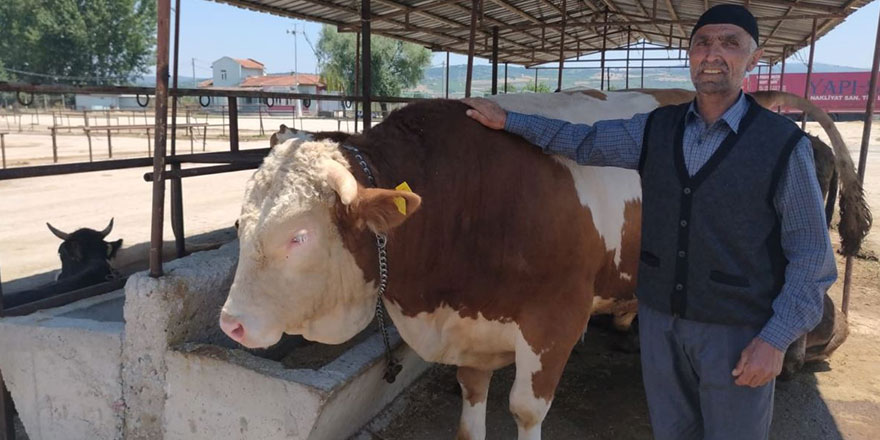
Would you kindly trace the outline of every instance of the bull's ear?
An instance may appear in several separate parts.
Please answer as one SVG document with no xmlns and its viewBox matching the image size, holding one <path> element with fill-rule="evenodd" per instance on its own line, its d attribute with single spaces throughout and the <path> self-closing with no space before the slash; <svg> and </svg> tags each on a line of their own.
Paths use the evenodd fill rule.
<svg viewBox="0 0 880 440">
<path fill-rule="evenodd" d="M 107 243 L 107 259 L 111 259 L 114 258 L 117 252 L 120 248 L 123 241 L 124 240 L 120 239 L 113 242 L 111 242 Z"/>
<path fill-rule="evenodd" d="M 420 207 L 421 197 L 413 192 L 396 190 L 369 188 L 361 188 L 356 199 L 351 206 L 351 210 L 358 220 L 362 222 L 375 233 L 387 233 L 404 222 L 408 218 Z"/>
</svg>

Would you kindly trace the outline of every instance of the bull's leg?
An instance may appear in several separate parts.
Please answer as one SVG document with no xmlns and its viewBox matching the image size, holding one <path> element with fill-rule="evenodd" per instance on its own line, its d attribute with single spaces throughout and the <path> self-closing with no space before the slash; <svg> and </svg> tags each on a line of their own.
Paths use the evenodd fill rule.
<svg viewBox="0 0 880 440">
<path fill-rule="evenodd" d="M 457 372 L 457 377 L 462 393 L 462 411 L 457 440 L 484 440 L 486 431 L 485 425 L 486 405 L 489 386 L 493 371 L 486 371 L 460 366 Z"/>
<path fill-rule="evenodd" d="M 518 440 L 541 440 L 541 425 L 550 407 L 555 389 L 561 376 L 565 363 L 576 340 L 565 341 L 560 338 L 552 347 L 538 351 L 532 348 L 521 334 L 517 336 L 515 360 L 516 374 L 509 398 L 510 410 L 518 425 Z"/>
</svg>

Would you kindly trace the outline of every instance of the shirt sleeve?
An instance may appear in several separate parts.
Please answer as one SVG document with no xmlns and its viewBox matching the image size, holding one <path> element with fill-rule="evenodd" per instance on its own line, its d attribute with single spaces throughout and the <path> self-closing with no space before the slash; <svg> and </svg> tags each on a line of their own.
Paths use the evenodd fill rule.
<svg viewBox="0 0 880 440">
<path fill-rule="evenodd" d="M 633 169 L 637 168 L 642 148 L 643 136 L 648 117 L 647 113 L 638 114 L 629 119 L 599 121 L 592 125 L 571 123 L 564 121 L 551 119 L 535 115 L 529 115 L 508 111 L 504 129 L 508 132 L 519 135 L 531 143 L 541 148 L 545 153 L 561 155 L 571 159 L 582 165 L 609 166 Z"/>
<path fill-rule="evenodd" d="M 823 314 L 824 294 L 837 278 L 837 270 L 829 235 L 826 225 L 821 191 L 818 185 L 810 141 L 805 136 L 796 146 L 780 181 L 773 201 L 781 222 L 781 237 L 783 250 L 788 262 L 785 272 L 785 281 L 780 293 L 772 304 L 773 314 L 760 333 L 758 337 L 784 352 L 794 340 L 811 330 L 817 325 Z"/>
</svg>

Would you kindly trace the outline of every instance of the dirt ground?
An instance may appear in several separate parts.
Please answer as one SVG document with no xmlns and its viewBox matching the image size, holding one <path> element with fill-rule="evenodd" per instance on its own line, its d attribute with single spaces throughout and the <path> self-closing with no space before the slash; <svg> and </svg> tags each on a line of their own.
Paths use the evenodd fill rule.
<svg viewBox="0 0 880 440">
<path fill-rule="evenodd" d="M 152 169 L 140 168 L 62 176 L 0 181 L 0 268 L 5 293 L 20 290 L 51 279 L 52 271 L 59 267 L 56 251 L 59 241 L 44 227 L 47 221 L 68 232 L 80 227 L 103 228 L 112 216 L 116 222 L 109 239 L 124 238 L 124 247 L 150 240 L 151 184 L 144 182 L 142 175 Z M 880 439 L 880 273 L 880 262 L 868 260 L 855 260 L 850 313 L 850 338 L 830 360 L 813 366 L 792 381 L 778 384 L 773 439 Z M 615 336 L 598 330 L 589 332 L 585 342 L 575 350 L 564 375 L 555 400 L 544 425 L 544 439 L 646 439 L 650 434 L 637 356 L 607 349 Z M 357 439 L 446 439 L 454 437 L 460 403 L 453 368 L 438 367 L 431 370 L 360 434 Z M 184 211 L 187 236 L 229 227 L 237 217 L 245 184 L 252 171 L 184 179 Z M 18 134 L 13 123 L 6 138 L 7 165 L 14 166 L 51 163 L 51 139 L 39 124 Z M 506 398 L 513 376 L 511 368 L 495 374 L 489 405 L 489 439 L 515 437 L 515 426 L 506 409 Z M 868 201 L 876 210 L 880 203 L 880 121 L 874 122 L 865 184 Z M 59 148 L 63 163 L 88 159 L 88 144 L 85 136 L 59 135 Z M 146 137 L 113 136 L 114 158 L 146 155 Z M 856 121 L 837 124 L 857 160 L 863 124 Z M 253 131 L 243 136 L 242 149 L 268 147 L 267 137 L 255 136 L 258 121 L 246 120 L 241 125 Z M 876 226 L 865 245 L 867 255 L 880 255 L 880 235 Z M 304 120 L 306 130 L 336 130 L 338 123 Z M 93 155 L 106 159 L 106 138 L 93 137 Z M 208 139 L 206 151 L 222 151 L 229 147 L 223 139 Z M 838 301 L 842 290 L 843 266 L 840 260 L 840 279 L 831 290 Z M 816 124 L 809 123 L 807 130 L 825 137 Z M 265 121 L 266 129 L 277 126 L 280 121 Z M 173 237 L 166 219 L 165 238 Z M 189 138 L 184 138 L 181 150 L 189 149 Z M 5 122 L 0 116 L 0 131 L 7 131 Z"/>
</svg>

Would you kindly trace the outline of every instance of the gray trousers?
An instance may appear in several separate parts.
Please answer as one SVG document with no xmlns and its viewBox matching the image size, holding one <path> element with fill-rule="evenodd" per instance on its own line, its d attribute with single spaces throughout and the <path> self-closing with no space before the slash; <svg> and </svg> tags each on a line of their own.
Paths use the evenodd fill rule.
<svg viewBox="0 0 880 440">
<path fill-rule="evenodd" d="M 772 415 L 775 380 L 759 388 L 737 386 L 731 373 L 739 359 L 741 352 L 761 329 L 704 323 L 680 319 L 640 304 L 638 313 L 643 377 L 654 438 L 658 440 L 759 440 L 768 438 Z"/>
</svg>

